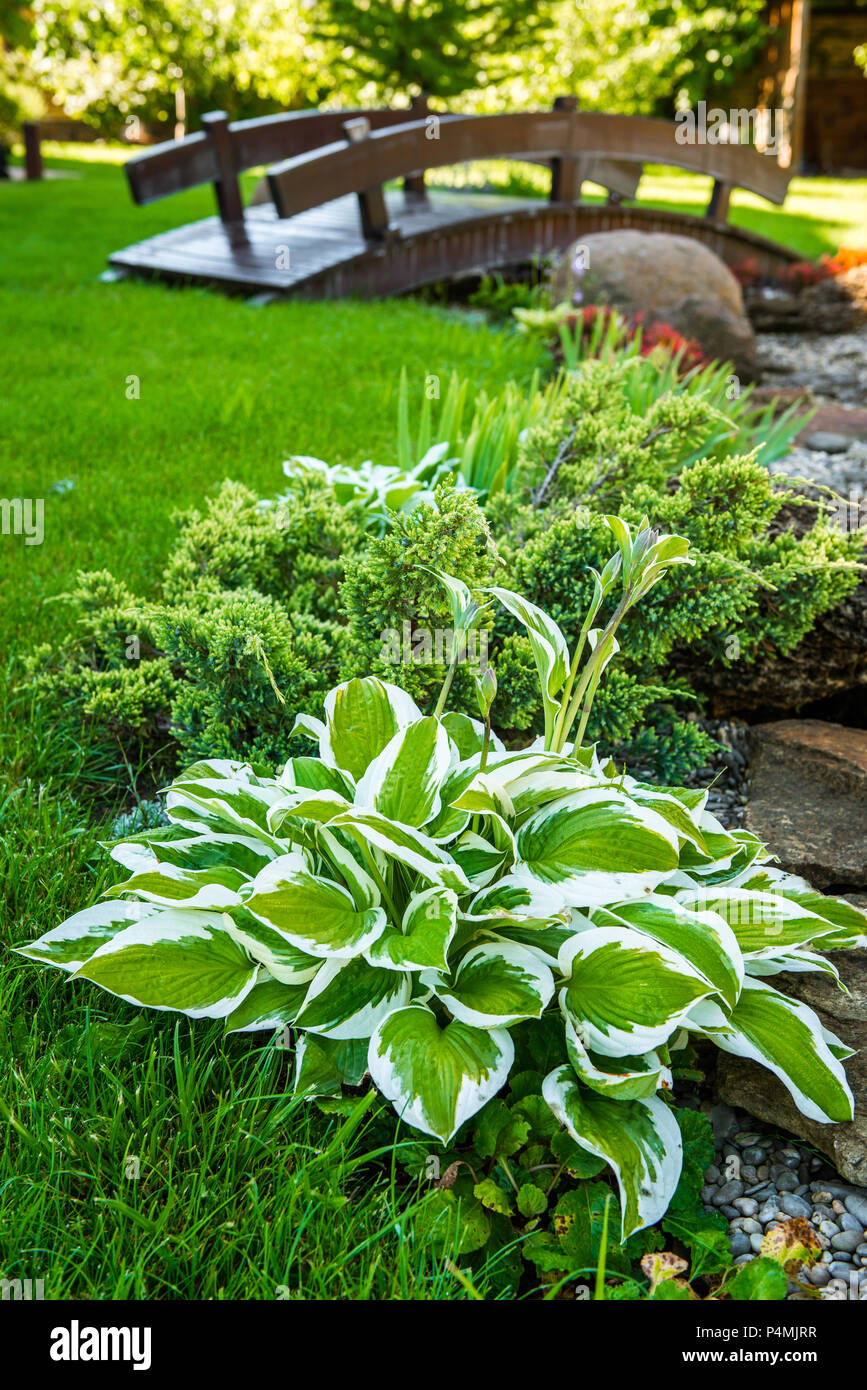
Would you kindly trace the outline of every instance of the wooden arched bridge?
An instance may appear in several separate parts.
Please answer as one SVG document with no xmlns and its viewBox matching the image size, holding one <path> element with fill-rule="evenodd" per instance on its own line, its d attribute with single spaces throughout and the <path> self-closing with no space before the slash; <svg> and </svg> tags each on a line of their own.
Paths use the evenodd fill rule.
<svg viewBox="0 0 867 1390">
<path fill-rule="evenodd" d="M 797 258 L 791 251 L 726 222 L 731 189 L 741 187 L 779 205 L 785 199 L 789 175 L 769 157 L 745 145 L 678 143 L 676 124 L 650 119 L 582 112 L 565 96 L 549 111 L 474 116 L 433 114 L 420 98 L 408 109 L 300 112 L 232 123 L 220 111 L 204 116 L 202 132 L 160 145 L 128 161 L 125 167 L 134 200 L 142 205 L 210 181 L 214 186 L 219 215 L 160 234 L 110 256 L 112 266 L 133 273 L 214 284 L 232 291 L 288 293 L 319 298 L 350 294 L 382 295 L 403 292 L 453 276 L 515 264 L 561 248 L 590 233 L 627 227 L 687 234 L 702 240 L 730 265 L 751 256 L 770 274 Z M 521 159 L 552 168 L 549 200 L 427 188 L 424 171 L 470 160 Z M 703 217 L 631 205 L 645 163 L 669 165 L 712 176 L 714 189 Z M 239 174 L 266 165 L 267 178 L 249 206 L 242 205 Z M 582 184 L 591 179 L 609 191 L 606 204 L 582 202 Z"/>
</svg>

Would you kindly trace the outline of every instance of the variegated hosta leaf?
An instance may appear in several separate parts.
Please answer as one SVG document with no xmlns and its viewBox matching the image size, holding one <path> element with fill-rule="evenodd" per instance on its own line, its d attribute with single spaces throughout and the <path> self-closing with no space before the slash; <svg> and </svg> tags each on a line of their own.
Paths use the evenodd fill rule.
<svg viewBox="0 0 867 1390">
<path fill-rule="evenodd" d="M 484 591 L 494 595 L 523 626 L 530 642 L 539 677 L 547 731 L 559 709 L 557 696 L 564 685 L 570 669 L 569 648 L 558 624 L 535 605 L 513 591 L 491 586 Z"/>
<path fill-rule="evenodd" d="M 700 852 L 704 852 L 706 847 L 704 834 L 688 808 L 680 799 L 661 788 L 651 788 L 639 785 L 626 787 L 632 800 L 640 806 L 647 806 L 658 814 L 672 826 L 682 840 L 692 843 Z"/>
<path fill-rule="evenodd" d="M 225 930 L 236 941 L 277 980 L 286 985 L 305 984 L 311 980 L 321 965 L 321 957 L 316 957 L 299 948 L 280 931 L 256 917 L 245 908 L 241 907 L 223 915 L 222 922 Z"/>
<path fill-rule="evenodd" d="M 338 686 L 325 699 L 326 728 L 320 739 L 320 755 L 324 761 L 348 773 L 357 782 L 398 731 L 421 718 L 421 712 L 408 694 L 396 686 L 373 677 L 353 679 Z"/>
<path fill-rule="evenodd" d="M 155 862 L 195 871 L 230 868 L 238 871 L 246 877 L 253 877 L 278 853 L 275 847 L 259 838 L 238 833 L 222 833 L 211 831 L 190 836 L 179 826 L 171 826 L 171 839 L 165 832 L 155 831 L 138 836 L 134 841 L 123 841 L 111 846 L 111 857 L 132 872 L 141 872 L 154 866 Z"/>
<path fill-rule="evenodd" d="M 159 905 L 201 909 L 223 909 L 239 904 L 239 889 L 249 882 L 248 876 L 229 866 L 195 870 L 183 869 L 171 864 L 161 864 L 153 856 L 150 867 L 134 874 L 125 882 L 107 890 L 106 897 L 116 897 L 133 892 L 139 899 Z"/>
<path fill-rule="evenodd" d="M 337 815 L 348 808 L 351 803 L 343 794 L 329 789 L 314 791 L 307 789 L 298 789 L 290 792 L 277 804 L 270 809 L 268 816 L 269 829 L 275 834 L 279 834 L 286 838 L 299 838 L 297 831 L 304 822 L 312 822 L 317 826 L 326 824 Z"/>
<path fill-rule="evenodd" d="M 746 963 L 747 973 L 754 977 L 770 976 L 781 973 L 823 973 L 828 975 L 843 988 L 839 971 L 831 960 L 805 947 L 792 947 L 750 955 Z M 822 946 L 826 945 L 823 937 Z"/>
<path fill-rule="evenodd" d="M 488 1028 L 510 1026 L 525 1019 L 540 1017 L 554 993 L 554 979 L 550 970 L 536 955 L 517 944 L 497 942 L 474 946 L 462 959 L 450 985 L 433 971 L 422 975 L 422 983 L 431 987 L 455 1018 L 473 1026 Z"/>
<path fill-rule="evenodd" d="M 224 929 L 220 916 L 202 911 L 165 909 L 155 916 L 127 928 L 98 949 L 75 973 L 131 1003 L 184 1013 L 192 1017 L 225 1018 L 241 1003 L 257 979 L 258 965 Z"/>
<path fill-rule="evenodd" d="M 809 1118 L 822 1123 L 852 1120 L 853 1098 L 843 1067 L 832 1049 L 844 1047 L 837 1038 L 827 1033 L 814 1011 L 801 1002 L 785 996 L 764 983 L 747 977 L 738 1005 L 728 1020 L 703 1019 L 704 1005 L 694 1011 L 691 1025 L 708 1034 L 724 1051 L 756 1061 L 775 1073 L 791 1093 L 800 1111 Z"/>
<path fill-rule="evenodd" d="M 300 757 L 287 760 L 276 781 L 287 790 L 296 792 L 307 791 L 331 791 L 347 798 L 352 798 L 353 782 L 337 769 L 326 765 L 320 758 L 308 757 Z M 318 721 L 320 729 L 324 730 L 324 726 Z"/>
<path fill-rule="evenodd" d="M 274 928 L 292 945 L 311 956 L 341 960 L 360 955 L 386 930 L 387 918 L 380 907 L 358 911 L 350 894 L 337 883 L 313 875 L 293 862 L 275 860 L 254 881 L 244 901 L 247 911 L 267 925 Z M 294 861 L 294 856 L 285 856 L 286 861 Z"/>
<path fill-rule="evenodd" d="M 436 886 L 413 895 L 405 910 L 399 931 L 389 927 L 367 951 L 366 958 L 370 964 L 388 969 L 401 970 L 448 969 L 448 949 L 456 931 L 458 899 L 453 892 Z"/>
<path fill-rule="evenodd" d="M 407 973 L 371 966 L 364 958 L 356 957 L 348 961 L 332 960 L 325 963 L 312 981 L 297 1021 L 301 1028 L 335 1039 L 367 1038 L 386 1014 L 408 1002 L 411 991 L 411 976 Z"/>
<path fill-rule="evenodd" d="M 610 910 L 596 908 L 591 915 L 595 926 L 612 928 L 615 932 L 625 926 L 643 933 L 673 950 L 717 989 L 727 1005 L 733 1008 L 739 996 L 744 975 L 744 962 L 736 936 L 724 919 L 714 912 L 694 911 L 676 899 L 656 894 L 650 894 L 636 900 L 612 905 Z"/>
<path fill-rule="evenodd" d="M 334 872 L 334 877 L 344 881 L 348 887 L 356 907 L 360 910 L 381 905 L 381 896 L 379 888 L 364 862 L 359 848 L 345 832 L 328 826 L 319 826 L 316 832 L 315 840 L 317 848 Z"/>
<path fill-rule="evenodd" d="M 307 993 L 307 985 L 288 985 L 275 978 L 258 979 L 248 994 L 226 1019 L 225 1026 L 228 1033 L 274 1030 L 293 1024 Z"/>
<path fill-rule="evenodd" d="M 555 919 L 565 923 L 569 921 L 569 913 L 564 896 L 558 887 L 549 885 L 539 880 L 518 881 L 513 873 L 502 877 L 495 883 L 479 892 L 470 902 L 468 917 L 479 923 L 520 922 L 527 926 L 547 924 Z"/>
<path fill-rule="evenodd" d="M 832 925 L 834 930 L 821 938 L 820 946 L 823 951 L 867 946 L 867 913 L 842 898 L 823 896 L 808 889 L 804 891 L 792 890 L 782 885 L 773 890 L 777 895 L 781 894 L 804 910 L 812 912 Z"/>
<path fill-rule="evenodd" d="M 697 1001 L 715 992 L 713 985 L 689 965 L 680 955 L 636 931 L 624 929 L 616 932 L 606 928 L 580 932 L 567 943 L 560 955 L 560 969 L 568 981 L 559 994 L 562 1011 L 587 1047 L 608 1057 L 646 1053 L 665 1043 Z"/>
<path fill-rule="evenodd" d="M 620 1192 L 622 1217 L 621 1239 L 625 1239 L 635 1232 L 658 1221 L 665 1212 L 677 1186 L 682 1168 L 682 1142 L 679 1127 L 670 1109 L 659 1097 L 637 1100 L 615 1100 L 582 1087 L 570 1066 L 563 1066 L 550 1073 L 543 1082 L 543 1095 L 548 1105 L 576 1142 L 593 1154 L 607 1161 L 614 1171 Z"/>
<path fill-rule="evenodd" d="M 372 1079 L 407 1124 L 445 1142 L 505 1084 L 514 1058 L 514 1046 L 506 1029 L 478 1029 L 456 1020 L 441 1029 L 433 1012 L 425 1006 L 415 1004 L 394 1011 L 381 1021 L 369 1043 L 368 1066 Z"/>
<path fill-rule="evenodd" d="M 835 930 L 832 924 L 795 901 L 774 893 L 757 892 L 721 885 L 704 889 L 680 891 L 677 896 L 685 905 L 714 912 L 728 922 L 745 956 L 801 945 L 816 940 L 821 948 L 821 938 L 831 934 Z"/>
<path fill-rule="evenodd" d="M 42 963 L 73 972 L 90 959 L 97 950 L 127 927 L 143 921 L 159 913 L 159 909 L 150 904 L 134 901 L 110 901 L 97 904 L 77 913 L 36 940 L 16 949 L 16 953 Z"/>
<path fill-rule="evenodd" d="M 648 808 L 640 808 L 615 790 L 591 790 L 573 794 L 532 816 L 518 832 L 517 843 L 520 859 L 514 875 L 557 885 L 569 903 L 577 907 L 607 903 L 615 899 L 657 887 L 678 864 L 677 836 L 672 826 Z"/>
<path fill-rule="evenodd" d="M 373 809 L 391 820 L 410 826 L 421 826 L 434 819 L 441 809 L 440 788 L 450 764 L 451 753 L 447 731 L 437 718 L 425 717 L 405 726 L 393 736 L 379 755 L 372 760 L 358 781 L 354 801 L 355 806 Z"/>
<path fill-rule="evenodd" d="M 514 861 L 508 848 L 498 848 L 482 836 L 471 831 L 465 831 L 451 847 L 452 858 L 473 885 L 480 887 L 490 884 L 504 865 Z"/>
<path fill-rule="evenodd" d="M 420 831 L 398 825 L 376 812 L 354 809 L 336 818 L 329 828 L 343 830 L 363 849 L 369 846 L 417 873 L 429 883 L 438 883 L 459 893 L 467 890 L 470 885 L 464 873 L 447 852 Z"/>
<path fill-rule="evenodd" d="M 590 1053 L 585 1047 L 571 1023 L 566 1021 L 566 1047 L 569 1060 L 578 1078 L 589 1088 L 613 1099 L 622 1100 L 646 1099 L 660 1090 L 672 1090 L 672 1073 L 655 1051 L 641 1055 L 612 1058 Z"/>
<path fill-rule="evenodd" d="M 194 780 L 188 774 L 174 781 L 166 796 L 166 811 L 171 821 L 198 832 L 240 833 L 273 844 L 274 840 L 268 827 L 267 818 L 269 809 L 285 796 L 285 791 L 274 781 L 264 781 L 256 776 L 247 765 L 237 765 L 238 771 L 231 777 L 200 777 Z"/>
</svg>

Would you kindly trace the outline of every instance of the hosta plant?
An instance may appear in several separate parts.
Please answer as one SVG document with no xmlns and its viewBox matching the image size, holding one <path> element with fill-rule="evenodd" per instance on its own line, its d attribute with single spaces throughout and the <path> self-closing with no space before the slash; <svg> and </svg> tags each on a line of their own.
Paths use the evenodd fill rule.
<svg viewBox="0 0 867 1390">
<path fill-rule="evenodd" d="M 452 608 L 455 650 L 435 708 L 425 714 L 403 690 L 373 677 L 349 680 L 327 695 L 323 718 L 299 717 L 318 753 L 289 760 L 278 777 L 233 760 L 195 763 L 167 791 L 168 828 L 140 832 L 111 850 L 131 875 L 102 901 L 22 948 L 23 954 L 91 981 L 134 1004 L 224 1020 L 228 1031 L 297 1029 L 295 1085 L 304 1094 L 328 1093 L 369 1076 L 408 1125 L 444 1145 L 506 1085 L 515 1055 L 513 1028 L 554 1028 L 558 1046 L 538 1097 L 584 1154 L 610 1165 L 620 1189 L 623 1238 L 663 1216 L 682 1170 L 681 1134 L 670 1103 L 672 1051 L 695 1033 L 773 1070 L 807 1116 L 827 1123 L 852 1118 L 852 1098 L 841 1063 L 850 1051 L 826 1031 L 811 1009 L 775 990 L 770 978 L 784 970 L 836 971 L 824 951 L 863 940 L 867 920 L 846 902 L 814 895 L 806 883 L 771 866 L 760 842 L 744 831 L 730 833 L 705 809 L 706 793 L 643 784 L 602 763 L 582 741 L 594 693 L 617 648 L 617 625 L 673 564 L 689 563 L 686 541 L 610 519 L 618 549 L 594 580 L 594 597 L 573 653 L 555 623 L 516 593 L 495 587 L 473 595 L 464 584 L 440 575 Z M 495 601 L 508 608 L 528 633 L 540 679 L 545 735 L 528 748 L 508 751 L 490 731 L 497 682 L 490 668 L 478 677 L 479 720 L 445 712 L 463 638 Z M 594 625 L 607 599 L 613 613 L 604 627 Z"/>
</svg>

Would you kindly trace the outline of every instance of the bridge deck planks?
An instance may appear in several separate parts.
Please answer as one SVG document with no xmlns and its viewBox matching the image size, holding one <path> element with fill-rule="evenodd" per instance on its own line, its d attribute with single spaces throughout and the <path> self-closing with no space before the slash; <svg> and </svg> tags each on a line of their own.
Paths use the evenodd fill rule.
<svg viewBox="0 0 867 1390">
<path fill-rule="evenodd" d="M 138 273 L 214 283 L 226 288 L 291 292 L 317 276 L 366 254 L 375 256 L 386 251 L 385 245 L 366 243 L 361 232 L 357 197 L 350 195 L 280 221 L 272 204 L 248 207 L 245 216 L 246 240 L 233 245 L 220 219 L 216 216 L 167 231 L 110 255 L 111 265 Z M 486 215 L 538 209 L 540 200 L 438 190 L 430 192 L 426 200 L 409 198 L 400 190 L 385 194 L 391 222 L 404 240 Z M 289 268 L 280 268 L 281 256 L 281 248 L 288 248 Z"/>
</svg>

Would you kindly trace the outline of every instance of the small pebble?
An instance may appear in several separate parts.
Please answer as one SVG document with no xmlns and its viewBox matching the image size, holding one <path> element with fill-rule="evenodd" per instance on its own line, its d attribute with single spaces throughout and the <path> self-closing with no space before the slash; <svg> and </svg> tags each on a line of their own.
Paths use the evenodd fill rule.
<svg viewBox="0 0 867 1390">
<path fill-rule="evenodd" d="M 746 1196 L 735 1199 L 732 1204 L 744 1217 L 754 1217 L 758 1209 L 759 1203 L 753 1198 Z M 854 1218 L 849 1219 L 854 1221 Z"/>
<path fill-rule="evenodd" d="M 774 1179 L 778 1191 L 783 1192 L 794 1192 L 798 1185 L 797 1176 L 787 1169 L 783 1169 Z"/>
<path fill-rule="evenodd" d="M 851 1193 L 846 1196 L 844 1200 L 847 1212 L 856 1217 L 863 1225 L 867 1230 L 867 1195 Z"/>
<path fill-rule="evenodd" d="M 833 1261 L 829 1267 L 829 1273 L 831 1278 L 841 1278 L 848 1282 L 850 1276 L 851 1268 L 849 1264 L 839 1261 Z"/>
<path fill-rule="evenodd" d="M 839 1228 L 834 1222 L 828 1221 L 822 1221 L 819 1225 L 818 1230 L 825 1236 L 829 1238 L 839 1234 Z"/>
<path fill-rule="evenodd" d="M 811 1283 L 817 1287 L 823 1287 L 829 1283 L 831 1277 L 829 1269 L 825 1265 L 818 1264 L 808 1271 L 808 1277 Z"/>
<path fill-rule="evenodd" d="M 740 1232 L 735 1232 L 731 1237 L 731 1244 L 732 1254 L 735 1259 L 750 1252 L 751 1248 L 750 1237 Z"/>
<path fill-rule="evenodd" d="M 719 1167 L 713 1164 L 706 1171 L 704 1175 L 706 1184 L 716 1184 L 720 1181 L 721 1173 Z"/>
<path fill-rule="evenodd" d="M 809 1219 L 811 1212 L 810 1204 L 804 1198 L 793 1193 L 782 1192 L 778 1200 L 779 1210 L 791 1217 L 799 1217 L 805 1219 Z"/>
<path fill-rule="evenodd" d="M 760 1251 L 763 1239 L 763 1234 L 759 1233 L 754 1233 L 749 1236 L 750 1243 L 753 1249 L 757 1254 Z"/>
<path fill-rule="evenodd" d="M 864 1228 L 861 1222 L 854 1216 L 845 1211 L 840 1217 L 839 1222 L 840 1228 L 845 1231 L 857 1231 L 864 1235 Z"/>
<path fill-rule="evenodd" d="M 845 1230 L 831 1237 L 831 1246 L 837 1252 L 846 1252 L 853 1255 L 861 1241 L 862 1233 L 855 1231 Z"/>
<path fill-rule="evenodd" d="M 717 1189 L 711 1200 L 714 1206 L 721 1207 L 744 1195 L 744 1188 L 743 1183 L 737 1180 L 730 1180 Z"/>
</svg>

